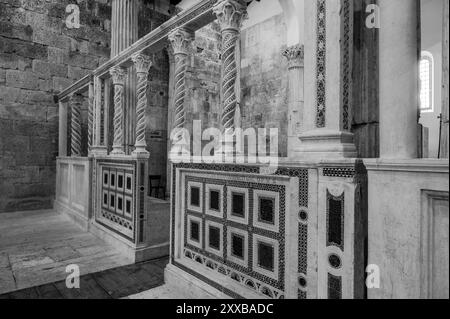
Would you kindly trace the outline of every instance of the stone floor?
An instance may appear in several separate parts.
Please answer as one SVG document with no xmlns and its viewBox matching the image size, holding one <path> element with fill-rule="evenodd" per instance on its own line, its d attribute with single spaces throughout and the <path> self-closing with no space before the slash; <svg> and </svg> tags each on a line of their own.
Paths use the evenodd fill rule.
<svg viewBox="0 0 450 319">
<path fill-rule="evenodd" d="M 66 279 L 66 265 L 77 264 L 80 268 L 81 275 L 100 272 L 109 269 L 130 265 L 132 262 L 113 248 L 93 235 L 80 229 L 65 216 L 50 210 L 42 211 L 4 213 L 0 214 L 0 294 L 55 282 Z"/>
<path fill-rule="evenodd" d="M 168 257 L 135 264 L 133 264 L 84 275 L 80 277 L 80 287 L 75 289 L 70 289 L 66 287 L 65 280 L 60 281 L 24 289 L 4 294 L 0 294 L 0 299 L 112 299 L 125 298 L 129 296 L 152 290 L 154 288 L 163 285 L 164 277 L 164 268 L 168 261 Z M 153 299 L 171 298 L 170 294 L 159 294 Z"/>
</svg>

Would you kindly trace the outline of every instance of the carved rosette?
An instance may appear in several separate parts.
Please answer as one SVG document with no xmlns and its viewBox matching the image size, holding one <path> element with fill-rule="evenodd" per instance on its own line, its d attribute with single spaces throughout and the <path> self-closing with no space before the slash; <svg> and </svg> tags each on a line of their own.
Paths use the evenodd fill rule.
<svg viewBox="0 0 450 319">
<path fill-rule="evenodd" d="M 180 133 L 181 133 L 185 123 L 185 115 L 184 104 L 186 93 L 186 80 L 187 60 L 191 44 L 194 38 L 194 34 L 189 30 L 182 28 L 178 28 L 169 34 L 168 38 L 171 45 L 171 51 L 172 49 L 175 62 L 174 91 L 174 106 L 175 114 L 173 126 L 173 129 L 178 129 Z M 183 138 L 179 134 L 175 139 L 174 143 Z"/>
<path fill-rule="evenodd" d="M 287 58 L 288 62 L 288 69 L 304 67 L 304 46 L 299 44 L 293 46 L 289 47 L 283 52 L 283 56 Z"/>
<path fill-rule="evenodd" d="M 243 19 L 247 17 L 246 7 L 245 2 L 232 0 L 222 0 L 213 8 L 222 32 L 222 89 L 222 116 L 221 123 L 225 133 L 233 131 L 235 127 L 234 118 L 237 105 L 235 86 L 237 79 L 237 73 L 236 48 Z"/>
<path fill-rule="evenodd" d="M 84 97 L 80 94 L 75 94 L 70 97 L 71 113 L 71 156 L 74 157 L 81 156 L 81 107 L 83 103 Z"/>
<path fill-rule="evenodd" d="M 116 66 L 109 71 L 111 75 L 114 88 L 114 122 L 113 120 L 114 129 L 113 154 L 124 154 L 123 145 L 124 140 L 123 131 L 123 122 L 124 118 L 123 113 L 123 105 L 124 85 L 126 74 L 126 69 Z"/>
<path fill-rule="evenodd" d="M 147 94 L 148 74 L 152 64 L 150 57 L 142 53 L 137 53 L 131 58 L 135 66 L 137 75 L 137 96 L 136 119 L 136 139 L 135 144 L 136 150 L 134 151 L 139 153 L 146 152 L 146 146 L 147 146 L 145 138 L 146 123 L 145 118 L 145 112 L 147 104 Z"/>
</svg>

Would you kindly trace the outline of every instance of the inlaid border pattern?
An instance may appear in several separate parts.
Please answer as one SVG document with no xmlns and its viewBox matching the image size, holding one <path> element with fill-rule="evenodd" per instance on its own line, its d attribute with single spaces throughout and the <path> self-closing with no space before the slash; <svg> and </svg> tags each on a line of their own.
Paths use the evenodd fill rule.
<svg viewBox="0 0 450 319">
<path fill-rule="evenodd" d="M 350 128 L 349 118 L 351 95 L 351 80 L 352 74 L 351 49 L 351 45 L 352 29 L 351 20 L 352 8 L 350 0 L 343 0 L 343 45 L 342 86 L 342 101 L 343 123 L 343 130 L 349 130 Z"/>
<path fill-rule="evenodd" d="M 352 178 L 355 177 L 356 172 L 354 167 L 329 167 L 323 169 L 323 176 L 328 177 L 348 178 Z"/>
<path fill-rule="evenodd" d="M 317 19 L 316 60 L 316 95 L 317 99 L 316 126 L 317 128 L 321 128 L 325 127 L 326 123 L 326 53 L 326 0 L 317 0 Z"/>
</svg>

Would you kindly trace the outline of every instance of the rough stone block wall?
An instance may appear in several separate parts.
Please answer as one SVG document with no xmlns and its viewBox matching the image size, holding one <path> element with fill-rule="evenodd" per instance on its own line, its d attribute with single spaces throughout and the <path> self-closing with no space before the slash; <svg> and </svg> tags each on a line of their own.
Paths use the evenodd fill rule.
<svg viewBox="0 0 450 319">
<path fill-rule="evenodd" d="M 36 209 L 51 208 L 54 195 L 55 173 L 58 139 L 58 109 L 54 99 L 54 95 L 106 61 L 109 57 L 111 7 L 107 0 L 82 0 L 76 1 L 58 0 L 0 0 L 0 212 Z M 66 7 L 69 3 L 78 3 L 80 10 L 80 19 L 81 27 L 77 29 L 67 29 L 65 22 L 67 16 Z"/>
</svg>

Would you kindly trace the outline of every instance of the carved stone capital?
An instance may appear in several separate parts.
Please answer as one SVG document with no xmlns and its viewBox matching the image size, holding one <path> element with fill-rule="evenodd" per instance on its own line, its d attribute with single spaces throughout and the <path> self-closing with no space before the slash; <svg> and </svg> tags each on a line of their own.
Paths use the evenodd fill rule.
<svg viewBox="0 0 450 319">
<path fill-rule="evenodd" d="M 222 31 L 227 30 L 232 30 L 239 31 L 242 25 L 242 23 L 247 17 L 246 5 L 245 1 L 241 0 L 219 0 L 219 2 L 213 7 L 213 11 L 216 16 Z"/>
<path fill-rule="evenodd" d="M 121 85 L 123 86 L 125 81 L 126 75 L 126 70 L 123 68 L 118 66 L 114 66 L 110 71 L 110 74 L 112 78 L 113 85 Z"/>
<path fill-rule="evenodd" d="M 289 69 L 302 67 L 304 64 L 304 46 L 299 44 L 289 47 L 283 52 L 283 56 L 287 58 L 288 62 L 288 67 Z"/>
<path fill-rule="evenodd" d="M 189 49 L 191 44 L 194 39 L 194 35 L 193 31 L 190 30 L 185 28 L 178 28 L 168 34 L 168 39 L 171 46 L 173 50 L 173 54 L 175 55 L 180 54 L 186 54 L 186 56 L 189 52 Z"/>
<path fill-rule="evenodd" d="M 136 68 L 136 72 L 139 73 L 148 73 L 152 65 L 152 61 L 150 57 L 140 52 L 132 56 L 132 60 Z"/>
</svg>

